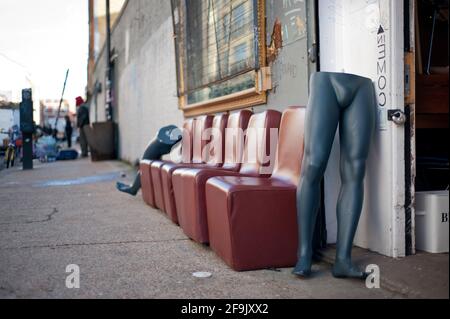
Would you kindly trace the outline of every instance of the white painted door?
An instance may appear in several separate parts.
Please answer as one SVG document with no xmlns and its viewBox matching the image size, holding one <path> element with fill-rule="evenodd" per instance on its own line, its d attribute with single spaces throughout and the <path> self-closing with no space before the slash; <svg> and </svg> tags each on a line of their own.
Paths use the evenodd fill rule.
<svg viewBox="0 0 450 319">
<path fill-rule="evenodd" d="M 372 79 L 376 88 L 378 104 L 378 122 L 368 162 L 365 184 L 365 198 L 363 212 L 354 244 L 391 257 L 401 257 L 405 255 L 405 196 L 404 127 L 388 120 L 388 111 L 395 109 L 404 110 L 404 68 L 403 1 L 377 0 L 319 0 L 320 56 L 321 71 L 352 73 Z M 339 144 L 337 136 L 325 177 L 325 204 L 327 219 L 328 243 L 336 242 L 336 204 L 340 185 L 339 168 Z"/>
</svg>

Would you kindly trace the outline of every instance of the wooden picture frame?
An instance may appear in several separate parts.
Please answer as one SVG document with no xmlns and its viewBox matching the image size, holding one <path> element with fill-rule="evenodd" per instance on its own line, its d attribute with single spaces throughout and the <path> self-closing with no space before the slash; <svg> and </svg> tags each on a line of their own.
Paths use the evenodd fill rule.
<svg viewBox="0 0 450 319">
<path fill-rule="evenodd" d="M 267 91 L 271 85 L 271 77 L 270 70 L 267 66 L 266 55 L 266 51 L 265 0 L 253 0 L 256 5 L 256 9 L 258 46 L 258 62 L 259 68 L 254 70 L 255 82 L 254 88 L 249 89 L 224 96 L 193 104 L 188 104 L 187 100 L 187 96 L 179 93 L 179 109 L 183 111 L 185 117 L 190 117 L 207 114 L 212 114 L 246 108 L 267 103 Z M 177 49 L 177 57 L 178 92 L 184 92 L 185 88 L 184 81 L 184 73 L 185 68 L 182 57 Z"/>
</svg>

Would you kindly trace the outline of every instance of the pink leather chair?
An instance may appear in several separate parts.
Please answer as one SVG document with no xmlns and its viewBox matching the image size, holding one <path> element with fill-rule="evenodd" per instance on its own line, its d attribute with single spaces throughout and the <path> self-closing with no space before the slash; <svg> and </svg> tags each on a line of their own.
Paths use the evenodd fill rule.
<svg viewBox="0 0 450 319">
<path fill-rule="evenodd" d="M 152 207 L 155 207 L 155 203 L 154 199 L 153 188 L 150 172 L 151 160 L 141 160 L 140 162 L 141 182 L 141 186 L 142 196 L 145 203 Z"/>
<path fill-rule="evenodd" d="M 141 182 L 141 187 L 143 199 L 150 207 L 156 208 L 155 196 L 154 191 L 153 182 L 151 174 L 151 166 L 154 161 L 148 160 L 143 160 L 140 162 Z M 190 162 L 192 158 L 192 142 L 193 120 L 189 119 L 184 121 L 183 128 L 183 136 L 181 149 L 182 153 L 182 159 L 186 162 Z M 170 163 L 163 161 L 156 161 L 161 163 Z"/>
<path fill-rule="evenodd" d="M 305 108 L 292 108 L 285 111 L 281 122 L 275 167 L 271 178 L 239 177 L 217 177 L 209 179 L 206 185 L 207 218 L 209 231 L 210 246 L 232 269 L 240 271 L 294 266 L 297 260 L 297 232 L 296 190 L 300 177 L 304 148 L 304 130 Z"/>
<path fill-rule="evenodd" d="M 199 243 L 208 243 L 209 239 L 207 223 L 205 191 L 205 184 L 208 179 L 215 176 L 261 176 L 262 156 L 257 156 L 264 151 L 275 154 L 275 149 L 270 152 L 270 129 L 276 129 L 277 134 L 281 117 L 281 112 L 270 110 L 252 116 L 249 122 L 247 132 L 247 138 L 245 143 L 243 163 L 240 167 L 241 158 L 238 154 L 242 152 L 236 148 L 233 142 L 233 136 L 228 136 L 226 150 L 232 154 L 227 154 L 228 161 L 224 165 L 225 169 L 220 170 L 206 169 L 193 169 L 177 170 L 173 176 L 173 183 L 179 223 L 187 236 Z"/>
<path fill-rule="evenodd" d="M 165 211 L 174 223 L 178 223 L 174 199 L 172 183 L 172 174 L 178 169 L 190 167 L 201 167 L 208 166 L 215 167 L 217 164 L 208 164 L 208 162 L 213 161 L 219 162 L 220 166 L 222 161 L 220 158 L 216 159 L 212 156 L 204 151 L 206 147 L 211 141 L 211 136 L 207 134 L 209 129 L 224 130 L 227 124 L 228 116 L 225 114 L 214 117 L 212 116 L 203 116 L 197 119 L 194 124 L 193 149 L 193 153 L 192 162 L 188 163 L 182 163 L 178 164 L 172 163 L 159 166 L 157 165 L 152 165 L 152 173 L 157 172 L 160 174 L 155 176 L 160 178 L 156 181 L 152 175 L 154 183 L 159 183 L 157 187 L 161 192 L 162 204 L 158 207 Z M 217 152 L 217 156 L 221 156 L 222 152 Z"/>
</svg>

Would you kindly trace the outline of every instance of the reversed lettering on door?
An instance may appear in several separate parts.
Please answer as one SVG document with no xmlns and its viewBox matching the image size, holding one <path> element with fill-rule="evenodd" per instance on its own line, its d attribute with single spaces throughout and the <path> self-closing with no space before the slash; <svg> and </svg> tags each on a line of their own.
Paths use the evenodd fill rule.
<svg viewBox="0 0 450 319">
<path fill-rule="evenodd" d="M 377 74 L 376 89 L 377 89 L 379 128 L 381 130 L 387 130 L 387 89 L 388 85 L 387 78 L 387 63 L 386 59 L 387 55 L 386 42 L 386 34 L 384 28 L 380 25 L 377 35 L 377 50 L 378 48 L 377 57 L 378 55 L 377 64 Z"/>
</svg>

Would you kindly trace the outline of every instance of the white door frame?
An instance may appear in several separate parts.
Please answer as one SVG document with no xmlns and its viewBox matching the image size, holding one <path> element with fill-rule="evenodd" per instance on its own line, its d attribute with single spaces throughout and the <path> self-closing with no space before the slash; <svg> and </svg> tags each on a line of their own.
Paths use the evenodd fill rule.
<svg viewBox="0 0 450 319">
<path fill-rule="evenodd" d="M 392 146 L 393 178 L 392 182 L 393 190 L 393 233 L 392 257 L 403 257 L 406 255 L 405 218 L 405 135 L 404 126 L 400 126 L 391 121 L 388 125 L 392 126 Z M 404 78 L 405 74 L 404 65 L 404 10 L 403 1 L 388 1 L 391 9 L 390 16 L 391 36 L 390 42 L 391 48 L 391 88 L 392 96 L 391 107 L 405 111 L 405 93 Z"/>
<path fill-rule="evenodd" d="M 368 163 L 365 192 L 365 202 L 358 233 L 355 240 L 356 245 L 393 257 L 405 257 L 405 127 L 388 120 L 388 111 L 396 109 L 404 111 L 405 107 L 404 96 L 404 14 L 403 1 L 377 0 L 370 1 L 356 0 L 319 0 L 320 57 L 321 71 L 353 73 L 371 78 L 375 85 L 379 104 L 378 109 L 379 113 L 377 128 Z M 336 141 L 330 160 L 325 179 L 325 202 L 327 221 L 328 239 L 330 243 L 335 242 L 336 230 L 335 208 L 340 184 L 339 171 L 339 147 Z"/>
</svg>

